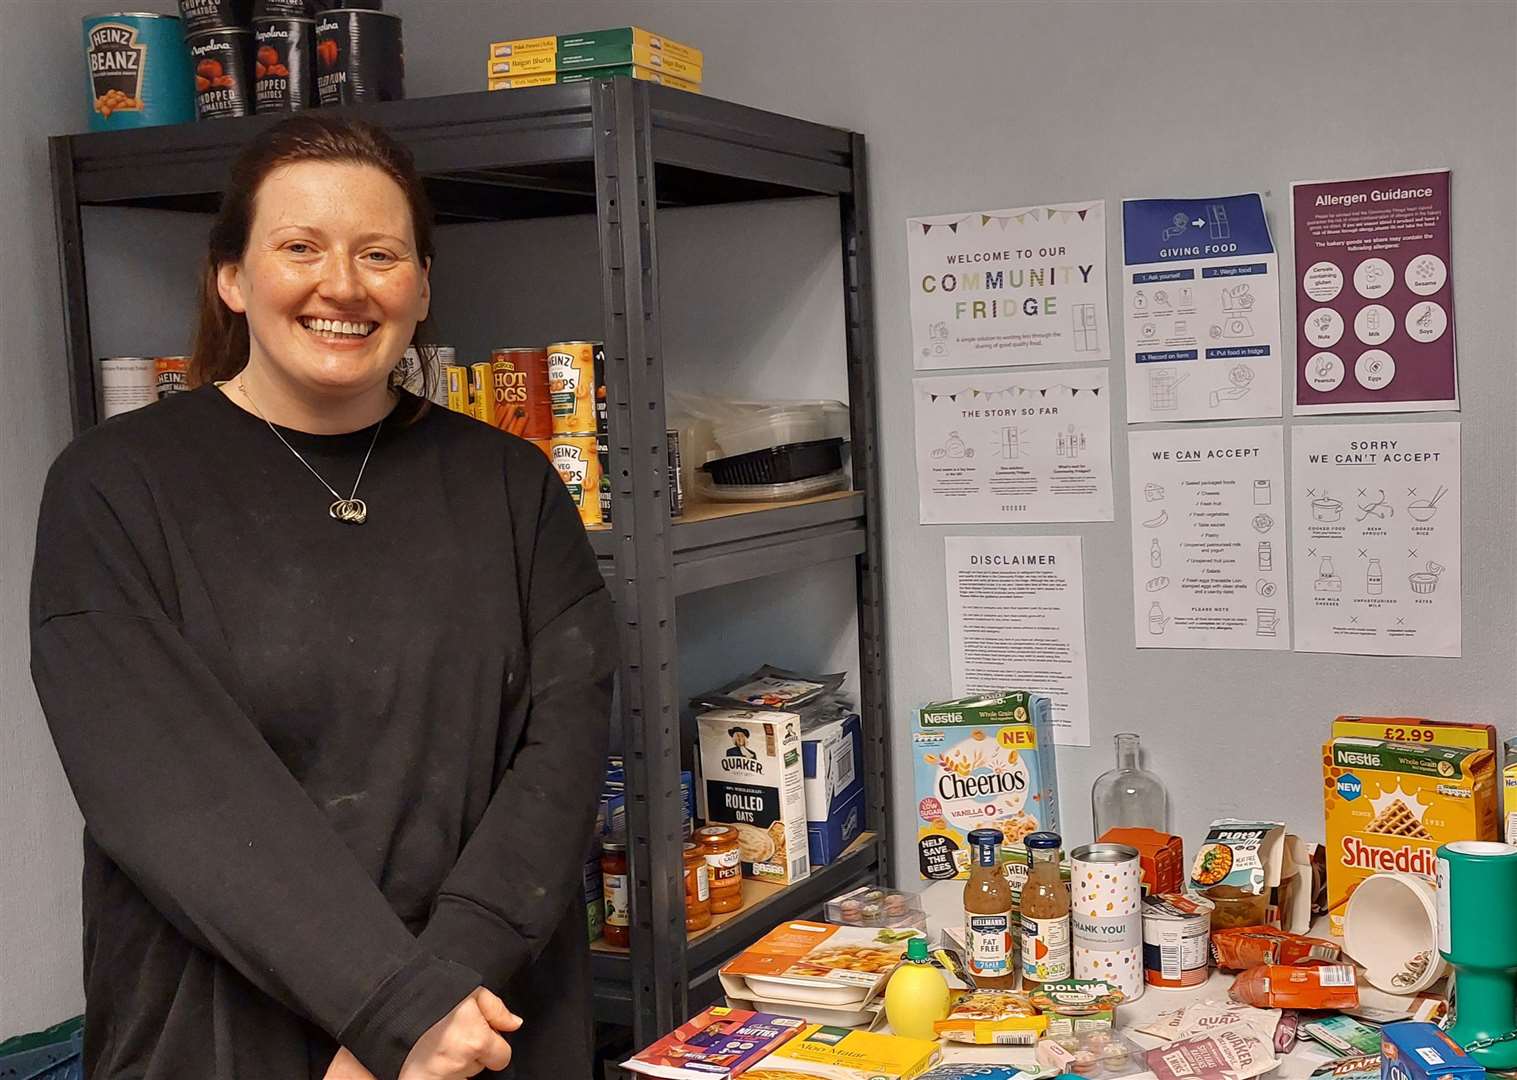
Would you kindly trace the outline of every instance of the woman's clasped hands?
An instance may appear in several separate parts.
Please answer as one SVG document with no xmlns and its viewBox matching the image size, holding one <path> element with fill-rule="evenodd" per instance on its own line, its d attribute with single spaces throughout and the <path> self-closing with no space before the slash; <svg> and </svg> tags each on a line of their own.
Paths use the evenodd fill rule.
<svg viewBox="0 0 1517 1080">
<path fill-rule="evenodd" d="M 505 1069 L 511 1060 L 511 1049 L 502 1034 L 520 1029 L 523 1020 L 511 1012 L 497 995 L 481 986 L 431 1028 L 414 1044 L 402 1067 L 399 1080 L 464 1080 L 486 1070 Z M 374 1080 L 373 1075 L 344 1047 L 328 1067 L 324 1080 Z"/>
</svg>

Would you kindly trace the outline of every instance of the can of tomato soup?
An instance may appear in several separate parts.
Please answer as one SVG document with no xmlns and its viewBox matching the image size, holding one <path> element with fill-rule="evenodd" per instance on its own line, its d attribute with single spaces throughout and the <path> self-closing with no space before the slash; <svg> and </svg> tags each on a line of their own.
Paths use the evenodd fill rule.
<svg viewBox="0 0 1517 1080">
<path fill-rule="evenodd" d="M 604 351 L 601 341 L 570 341 L 550 344 L 547 348 L 547 361 L 554 434 L 593 433 L 604 431 L 604 408 L 597 405 L 604 400 Z"/>
<path fill-rule="evenodd" d="M 317 87 L 321 106 L 332 106 L 357 102 L 399 100 L 404 98 L 404 59 L 401 20 L 399 16 L 381 11 L 349 7 L 324 11 L 316 21 Z"/>
<path fill-rule="evenodd" d="M 83 43 L 86 59 L 91 107 L 90 130 L 105 131 L 189 122 L 195 118 L 195 87 L 178 17 L 153 14 L 101 14 L 83 19 Z"/>
<path fill-rule="evenodd" d="M 592 433 L 556 435 L 552 441 L 551 460 L 562 479 L 579 512 L 582 522 L 587 526 L 603 524 L 600 498 L 602 470 L 596 435 Z"/>
<path fill-rule="evenodd" d="M 178 0 L 178 6 L 183 24 L 183 33 L 192 34 L 212 29 L 245 26 L 250 22 L 252 15 L 252 0 Z"/>
<path fill-rule="evenodd" d="M 1171 988 L 1195 986 L 1205 982 L 1209 975 L 1209 949 L 1210 921 L 1214 905 L 1203 897 L 1179 894 L 1145 897 L 1142 903 L 1143 925 L 1143 961 L 1145 980 L 1149 985 Z"/>
<path fill-rule="evenodd" d="M 502 347 L 492 350 L 496 423 L 502 430 L 529 439 L 551 439 L 554 430 L 549 393 L 547 350 L 540 347 Z"/>
<path fill-rule="evenodd" d="M 250 29 L 222 28 L 187 36 L 185 42 L 194 75 L 196 111 L 200 120 L 231 118 L 252 115 L 254 98 L 252 78 L 253 39 Z"/>
<path fill-rule="evenodd" d="M 267 19 L 255 22 L 253 31 L 256 49 L 254 64 L 256 109 L 258 113 L 305 110 L 317 106 L 314 65 L 314 21 L 305 19 Z"/>
</svg>

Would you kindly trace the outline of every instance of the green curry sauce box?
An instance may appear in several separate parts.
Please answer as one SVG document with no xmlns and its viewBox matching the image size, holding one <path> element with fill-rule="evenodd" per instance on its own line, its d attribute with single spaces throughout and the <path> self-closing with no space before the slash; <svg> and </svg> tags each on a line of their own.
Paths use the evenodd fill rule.
<svg viewBox="0 0 1517 1080">
<path fill-rule="evenodd" d="M 917 805 L 919 869 L 924 880 L 967 878 L 972 857 L 967 840 L 968 832 L 984 826 L 999 829 L 1003 835 L 1002 860 L 1025 870 L 1023 839 L 1034 831 L 1059 829 L 1055 752 L 1050 702 L 1046 696 L 1019 691 L 979 695 L 925 705 L 917 710 L 911 736 Z"/>
</svg>

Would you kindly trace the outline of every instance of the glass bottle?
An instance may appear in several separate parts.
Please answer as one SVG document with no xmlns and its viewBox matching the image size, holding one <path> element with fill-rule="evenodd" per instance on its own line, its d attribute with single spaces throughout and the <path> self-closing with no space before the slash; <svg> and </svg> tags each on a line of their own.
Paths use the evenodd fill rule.
<svg viewBox="0 0 1517 1080">
<path fill-rule="evenodd" d="M 1163 783 L 1157 776 L 1141 767 L 1139 735 L 1131 733 L 1120 733 L 1115 736 L 1117 767 L 1101 775 L 1092 787 L 1092 805 L 1094 832 L 1097 840 L 1112 828 L 1148 828 L 1162 833 L 1167 831 L 1167 793 Z"/>
<path fill-rule="evenodd" d="M 1023 841 L 1030 859 L 1029 875 L 1022 889 L 1020 913 L 1022 961 L 1022 976 L 1025 983 L 1053 982 L 1070 978 L 1072 973 L 1070 919 L 1071 897 L 1068 883 L 1063 879 L 1061 837 L 1056 833 L 1042 831 L 1029 834 Z"/>
<path fill-rule="evenodd" d="M 1012 913 L 1014 903 L 1012 889 L 999 864 L 999 848 L 1003 840 L 1002 831 L 992 828 L 973 829 L 968 836 L 973 855 L 972 866 L 963 894 L 966 964 L 975 985 L 984 988 L 1015 989 L 1018 977 L 1013 967 L 1014 948 L 1012 944 L 1015 925 Z"/>
</svg>

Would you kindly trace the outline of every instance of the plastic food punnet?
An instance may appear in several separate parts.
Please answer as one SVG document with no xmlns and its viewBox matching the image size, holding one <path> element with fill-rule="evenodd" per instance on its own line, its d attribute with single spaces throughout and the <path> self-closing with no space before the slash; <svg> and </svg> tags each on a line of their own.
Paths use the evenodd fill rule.
<svg viewBox="0 0 1517 1080">
<path fill-rule="evenodd" d="M 762 403 L 725 403 L 725 415 L 714 417 L 713 435 L 723 458 L 800 443 L 850 438 L 849 411 L 847 406 L 838 401 L 795 401 Z"/>
</svg>

